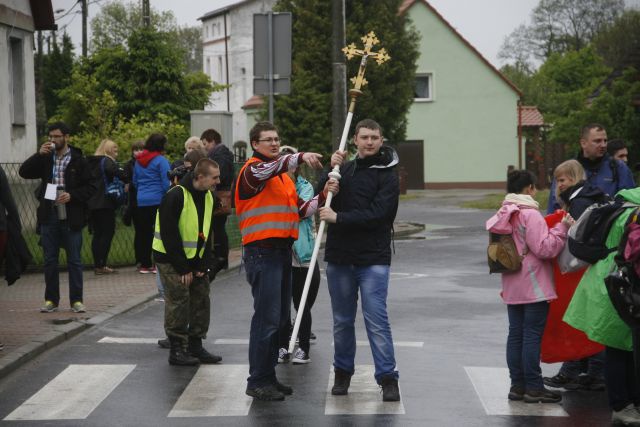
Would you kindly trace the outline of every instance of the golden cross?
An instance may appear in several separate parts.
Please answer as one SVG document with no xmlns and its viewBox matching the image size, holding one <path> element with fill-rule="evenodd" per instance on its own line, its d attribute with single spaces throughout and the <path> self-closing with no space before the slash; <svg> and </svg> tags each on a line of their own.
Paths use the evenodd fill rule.
<svg viewBox="0 0 640 427">
<path fill-rule="evenodd" d="M 367 81 L 364 77 L 367 58 L 373 58 L 380 65 L 389 60 L 391 58 L 383 47 L 378 52 L 372 52 L 372 48 L 380 42 L 373 31 L 360 38 L 364 44 L 364 49 L 358 49 L 354 43 L 352 43 L 342 49 L 343 53 L 347 56 L 347 59 L 351 59 L 355 56 L 362 56 L 360 67 L 357 76 L 350 79 L 354 86 L 354 89 L 359 91 L 361 87 L 367 84 Z"/>
</svg>

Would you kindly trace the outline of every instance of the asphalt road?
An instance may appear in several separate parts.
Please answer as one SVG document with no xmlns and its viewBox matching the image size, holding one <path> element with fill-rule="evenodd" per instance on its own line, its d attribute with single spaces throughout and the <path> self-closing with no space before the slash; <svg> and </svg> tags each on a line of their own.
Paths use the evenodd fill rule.
<svg viewBox="0 0 640 427">
<path fill-rule="evenodd" d="M 107 426 L 292 425 L 459 426 L 608 426 L 610 417 L 604 392 L 565 392 L 562 405 L 531 405 L 507 402 L 508 379 L 504 351 L 507 330 L 506 311 L 499 298 L 499 276 L 488 276 L 485 258 L 487 237 L 482 224 L 492 212 L 460 209 L 454 205 L 468 194 L 460 191 L 452 196 L 421 194 L 402 203 L 398 219 L 426 224 L 426 230 L 410 239 L 396 241 L 388 304 L 396 350 L 402 398 L 401 404 L 384 404 L 370 374 L 372 359 L 367 343 L 359 344 L 356 357 L 358 380 L 348 398 L 334 398 L 328 392 L 333 351 L 329 300 L 325 276 L 313 312 L 313 330 L 319 339 L 311 348 L 311 364 L 278 366 L 279 380 L 293 386 L 295 393 L 284 402 L 253 402 L 242 394 L 248 372 L 246 343 L 253 303 L 243 273 L 232 273 L 214 282 L 211 331 L 204 345 L 224 358 L 221 366 L 173 367 L 167 364 L 168 353 L 153 343 L 162 336 L 163 303 L 153 301 L 96 327 L 47 352 L 0 382 L 0 425 Z M 357 329 L 357 340 L 367 340 L 360 314 Z M 558 366 L 543 366 L 544 372 L 554 374 Z"/>
</svg>

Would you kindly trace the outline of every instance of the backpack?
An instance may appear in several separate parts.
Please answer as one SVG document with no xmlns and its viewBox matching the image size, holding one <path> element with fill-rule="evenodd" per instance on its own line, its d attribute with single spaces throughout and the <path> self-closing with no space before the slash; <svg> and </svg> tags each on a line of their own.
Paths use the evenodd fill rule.
<svg viewBox="0 0 640 427">
<path fill-rule="evenodd" d="M 107 158 L 103 157 L 100 164 L 101 168 L 101 173 L 104 184 L 105 191 L 105 195 L 109 198 L 118 206 L 123 205 L 127 199 L 127 195 L 124 190 L 124 183 L 115 175 L 110 183 L 109 183 L 106 175 L 104 165 Z"/>
<path fill-rule="evenodd" d="M 518 253 L 516 245 L 511 234 L 501 234 L 489 232 L 489 244 L 487 250 L 489 273 L 511 273 L 519 271 L 521 268 L 523 256 Z"/>
<path fill-rule="evenodd" d="M 632 328 L 639 329 L 640 327 L 640 208 L 636 208 L 627 221 L 624 232 L 617 249 L 617 253 L 614 259 L 617 268 L 605 278 L 606 288 L 611 301 L 620 318 Z"/>
<path fill-rule="evenodd" d="M 570 253 L 577 258 L 590 264 L 594 264 L 600 260 L 605 258 L 611 253 L 616 251 L 616 248 L 607 248 L 606 241 L 610 229 L 614 221 L 629 207 L 636 207 L 637 205 L 628 203 L 621 199 L 616 199 L 605 203 L 597 203 L 589 206 L 572 227 L 567 243 Z"/>
</svg>

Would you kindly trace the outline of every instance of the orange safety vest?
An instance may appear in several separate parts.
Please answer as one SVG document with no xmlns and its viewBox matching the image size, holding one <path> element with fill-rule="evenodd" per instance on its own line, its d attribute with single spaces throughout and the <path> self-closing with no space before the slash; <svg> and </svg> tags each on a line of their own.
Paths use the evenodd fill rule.
<svg viewBox="0 0 640 427">
<path fill-rule="evenodd" d="M 298 238 L 299 213 L 297 202 L 298 198 L 294 183 L 288 175 L 284 173 L 266 181 L 264 189 L 257 194 L 246 200 L 240 199 L 239 178 L 236 183 L 235 200 L 236 212 L 242 237 L 242 244 L 245 245 L 252 242 L 270 238 Z M 246 167 L 253 163 L 262 161 L 252 156 L 241 169 L 238 176 L 241 177 Z"/>
</svg>

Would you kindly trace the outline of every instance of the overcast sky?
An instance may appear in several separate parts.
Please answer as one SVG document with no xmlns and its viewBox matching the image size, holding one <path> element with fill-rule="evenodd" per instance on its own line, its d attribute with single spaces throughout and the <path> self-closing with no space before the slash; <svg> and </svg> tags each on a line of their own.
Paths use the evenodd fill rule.
<svg viewBox="0 0 640 427">
<path fill-rule="evenodd" d="M 503 64 L 496 58 L 505 37 L 520 24 L 527 23 L 531 11 L 538 4 L 539 0 L 429 0 L 430 4 L 464 37 L 484 56 L 498 68 Z M 193 26 L 201 23 L 196 19 L 208 12 L 237 2 L 237 0 L 150 0 L 152 7 L 159 10 L 171 10 L 176 17 L 179 24 Z M 80 53 L 81 33 L 81 15 L 73 12 L 80 9 L 77 0 L 52 0 L 54 11 L 60 9 L 66 10 L 55 15 L 64 15 L 70 8 L 76 5 L 73 11 L 57 21 L 60 27 L 67 25 L 67 29 L 77 47 L 76 54 Z M 89 18 L 96 14 L 102 4 L 106 4 L 109 0 L 89 0 Z M 636 7 L 640 7 L 640 0 L 627 0 L 627 4 Z M 134 0 L 137 4 L 141 0 Z"/>
</svg>

